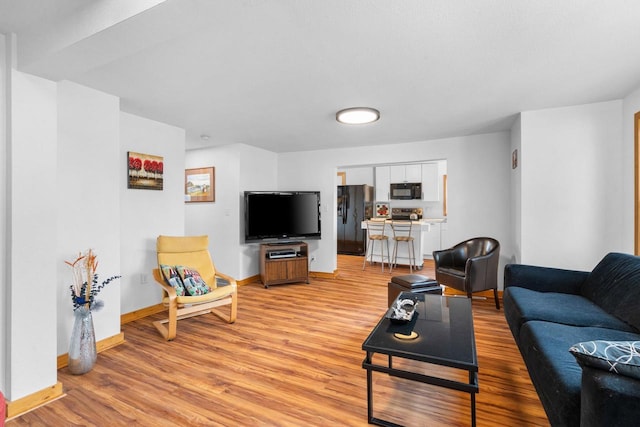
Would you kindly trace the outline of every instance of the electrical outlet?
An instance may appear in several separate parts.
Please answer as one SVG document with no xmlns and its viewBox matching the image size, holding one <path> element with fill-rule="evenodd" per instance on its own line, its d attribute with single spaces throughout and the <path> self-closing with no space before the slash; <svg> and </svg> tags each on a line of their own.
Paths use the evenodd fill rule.
<svg viewBox="0 0 640 427">
<path fill-rule="evenodd" d="M 140 275 L 140 284 L 147 284 L 148 282 L 148 275 L 144 273 L 143 273 L 141 274 Z"/>
</svg>

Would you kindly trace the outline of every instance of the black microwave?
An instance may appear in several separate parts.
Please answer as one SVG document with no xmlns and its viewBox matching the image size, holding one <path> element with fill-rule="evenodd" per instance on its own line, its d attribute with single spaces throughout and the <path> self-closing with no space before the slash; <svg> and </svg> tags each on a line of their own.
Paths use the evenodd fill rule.
<svg viewBox="0 0 640 427">
<path fill-rule="evenodd" d="M 422 192 L 421 183 L 391 183 L 390 186 L 390 199 L 395 200 L 409 200 L 422 199 Z"/>
</svg>

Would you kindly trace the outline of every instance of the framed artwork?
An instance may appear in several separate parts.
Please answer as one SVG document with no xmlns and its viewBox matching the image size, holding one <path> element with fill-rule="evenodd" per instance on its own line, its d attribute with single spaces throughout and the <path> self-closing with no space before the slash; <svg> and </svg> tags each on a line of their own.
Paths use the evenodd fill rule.
<svg viewBox="0 0 640 427">
<path fill-rule="evenodd" d="M 389 202 L 376 202 L 375 205 L 375 217 L 378 218 L 390 218 L 391 214 L 391 211 Z"/>
<path fill-rule="evenodd" d="M 127 152 L 128 162 L 128 174 L 127 187 L 131 189 L 163 190 L 163 157 L 135 152 Z"/>
<path fill-rule="evenodd" d="M 208 167 L 206 168 L 185 169 L 185 203 L 202 202 L 215 202 L 215 167 Z"/>
</svg>

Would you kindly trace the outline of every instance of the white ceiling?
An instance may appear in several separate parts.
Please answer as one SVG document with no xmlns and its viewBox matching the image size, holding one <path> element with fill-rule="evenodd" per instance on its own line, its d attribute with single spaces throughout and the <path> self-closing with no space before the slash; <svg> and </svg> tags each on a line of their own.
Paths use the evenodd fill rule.
<svg viewBox="0 0 640 427">
<path fill-rule="evenodd" d="M 521 111 L 619 99 L 640 86 L 640 2 L 634 0 L 145 0 L 0 0 L 0 33 L 17 32 L 18 68 L 54 80 L 70 80 L 120 97 L 122 110 L 187 129 L 187 148 L 239 142 L 279 152 L 407 142 L 509 129 L 515 115 Z M 380 121 L 366 126 L 340 125 L 335 120 L 335 112 L 349 106 L 371 106 L 382 112 Z M 211 136 L 206 142 L 198 138 L 203 133 Z"/>
</svg>

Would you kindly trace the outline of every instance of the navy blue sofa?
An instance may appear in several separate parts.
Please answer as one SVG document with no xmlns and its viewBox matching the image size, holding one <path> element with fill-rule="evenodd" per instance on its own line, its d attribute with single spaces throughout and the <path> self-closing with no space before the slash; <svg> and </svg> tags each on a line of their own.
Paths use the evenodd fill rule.
<svg viewBox="0 0 640 427">
<path fill-rule="evenodd" d="M 591 272 L 567 270 L 510 263 L 505 268 L 503 301 L 505 316 L 548 418 L 552 426 L 640 426 L 640 379 L 595 367 L 569 351 L 574 344 L 598 340 L 621 342 L 640 342 L 640 257 L 618 253 L 608 253 Z"/>
</svg>

